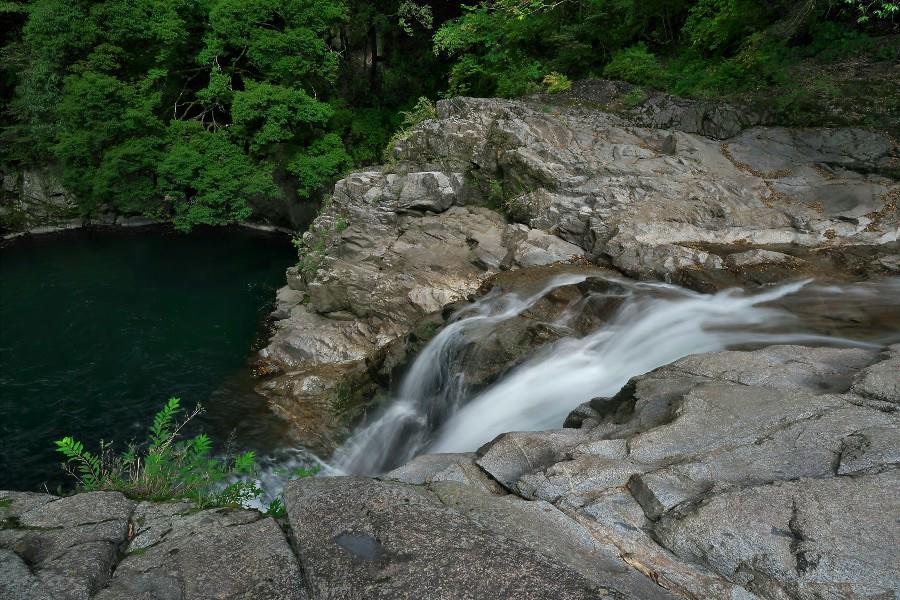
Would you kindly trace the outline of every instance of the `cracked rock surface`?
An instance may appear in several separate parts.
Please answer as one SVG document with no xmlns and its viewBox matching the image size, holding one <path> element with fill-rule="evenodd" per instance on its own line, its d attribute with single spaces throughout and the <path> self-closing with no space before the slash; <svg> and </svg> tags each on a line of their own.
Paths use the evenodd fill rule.
<svg viewBox="0 0 900 600">
<path fill-rule="evenodd" d="M 255 511 L 224 509 L 198 511 L 188 503 L 135 503 L 116 492 L 92 492 L 61 498 L 43 494 L 0 492 L 0 597 L 4 600 L 184 600 L 214 598 L 299 600 L 308 598 L 296 558 L 280 526 Z"/>
</svg>

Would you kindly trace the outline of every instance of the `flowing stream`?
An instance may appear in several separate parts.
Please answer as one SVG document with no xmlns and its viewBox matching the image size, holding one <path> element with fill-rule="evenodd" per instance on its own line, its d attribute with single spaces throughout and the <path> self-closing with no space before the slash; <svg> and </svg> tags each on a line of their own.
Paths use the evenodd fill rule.
<svg viewBox="0 0 900 600">
<path fill-rule="evenodd" d="M 586 281 L 586 275 L 564 275 L 553 278 L 535 294 L 493 293 L 459 311 L 413 362 L 397 394 L 380 415 L 360 427 L 331 461 L 337 472 L 368 474 L 384 472 L 424 452 L 471 452 L 503 432 L 559 428 L 569 411 L 594 397 L 614 395 L 631 378 L 688 355 L 731 348 L 794 343 L 815 345 L 876 346 L 897 341 L 899 278 L 878 283 L 849 286 L 824 286 L 806 282 L 794 282 L 752 293 L 734 289 L 712 294 L 701 294 L 667 284 L 639 283 L 610 279 L 608 292 L 593 292 L 567 307 L 552 326 L 568 327 L 591 306 L 590 299 L 623 299 L 614 315 L 585 336 L 570 335 L 544 346 L 485 389 L 475 389 L 466 378 L 467 360 L 478 360 L 478 353 L 471 353 L 471 338 L 488 336 L 500 323 L 520 316 L 557 288 Z M 880 318 L 894 326 L 885 330 Z"/>
</svg>

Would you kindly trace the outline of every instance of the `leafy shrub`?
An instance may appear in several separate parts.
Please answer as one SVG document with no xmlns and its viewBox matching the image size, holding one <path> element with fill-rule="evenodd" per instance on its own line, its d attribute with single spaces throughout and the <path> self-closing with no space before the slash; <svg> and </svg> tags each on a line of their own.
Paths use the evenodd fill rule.
<svg viewBox="0 0 900 600">
<path fill-rule="evenodd" d="M 616 52 L 609 63 L 604 69 L 603 73 L 607 78 L 619 79 L 637 84 L 664 88 L 668 80 L 667 74 L 655 55 L 649 51 L 644 43 L 640 43 Z"/>
<path fill-rule="evenodd" d="M 303 478 L 312 477 L 321 472 L 321 465 L 314 465 L 311 467 L 298 467 L 288 470 L 277 470 L 275 474 L 287 480 L 293 480 Z M 279 496 L 272 499 L 267 508 L 266 515 L 276 518 L 281 518 L 285 516 L 286 512 L 283 498 Z"/>
<path fill-rule="evenodd" d="M 542 82 L 545 87 L 547 92 L 551 94 L 555 94 L 567 91 L 573 86 L 571 80 L 563 74 L 556 72 L 551 72 L 543 78 Z"/>
<path fill-rule="evenodd" d="M 139 445 L 131 444 L 124 453 L 114 453 L 110 445 L 101 441 L 99 452 L 95 454 L 86 450 L 83 443 L 69 436 L 55 442 L 56 448 L 65 458 L 64 469 L 77 480 L 79 489 L 86 491 L 119 491 L 132 498 L 157 501 L 175 499 L 190 499 L 200 507 L 219 506 L 239 506 L 261 495 L 261 490 L 254 481 L 245 479 L 255 473 L 255 454 L 251 451 L 232 457 L 217 459 L 211 456 L 212 444 L 210 438 L 202 433 L 190 439 L 179 439 L 183 427 L 202 411 L 199 406 L 180 423 L 175 420 L 180 410 L 180 399 L 172 397 L 155 416 L 146 443 Z"/>
<path fill-rule="evenodd" d="M 705 54 L 720 54 L 734 48 L 743 38 L 756 30 L 760 25 L 757 15 L 764 11 L 754 6 L 752 0 L 700 0 L 691 10 L 682 32 L 691 47 Z"/>
<path fill-rule="evenodd" d="M 857 56 L 871 52 L 875 50 L 875 44 L 871 37 L 862 32 L 851 28 L 843 24 L 831 22 L 823 22 L 815 26 L 812 30 L 810 43 L 799 51 L 800 56 L 814 56 L 820 59 L 828 61 L 837 60 Z"/>
<path fill-rule="evenodd" d="M 305 234 L 294 236 L 292 242 L 298 252 L 298 260 L 297 267 L 305 278 L 312 278 L 321 265 L 324 258 L 326 247 L 326 241 L 325 236 L 318 233 L 306 232 Z"/>
</svg>

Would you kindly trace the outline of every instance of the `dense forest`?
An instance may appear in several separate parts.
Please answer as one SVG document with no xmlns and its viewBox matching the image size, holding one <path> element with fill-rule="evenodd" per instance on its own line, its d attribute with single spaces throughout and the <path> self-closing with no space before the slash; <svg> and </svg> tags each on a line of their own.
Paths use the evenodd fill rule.
<svg viewBox="0 0 900 600">
<path fill-rule="evenodd" d="M 881 0 L 487 0 L 473 5 L 405 0 L 35 0 L 0 3 L 2 42 L 0 160 L 6 170 L 36 165 L 55 168 L 85 217 L 105 210 L 171 220 L 178 229 L 243 221 L 276 201 L 315 202 L 334 180 L 353 167 L 380 162 L 385 145 L 419 99 L 454 95 L 517 96 L 533 92 L 564 90 L 577 78 L 607 77 L 690 96 L 730 98 L 756 94 L 771 98 L 786 121 L 809 119 L 805 103 L 817 93 L 842 94 L 827 67 L 800 86 L 792 67 L 805 61 L 825 66 L 856 58 L 874 63 L 897 64 L 898 3 Z"/>
</svg>

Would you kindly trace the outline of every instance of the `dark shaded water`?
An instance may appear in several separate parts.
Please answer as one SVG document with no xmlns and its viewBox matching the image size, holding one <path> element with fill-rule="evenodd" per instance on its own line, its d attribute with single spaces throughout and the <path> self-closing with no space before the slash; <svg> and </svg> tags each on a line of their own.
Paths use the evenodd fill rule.
<svg viewBox="0 0 900 600">
<path fill-rule="evenodd" d="M 100 438 L 121 443 L 142 439 L 153 415 L 169 396 L 180 396 L 186 409 L 199 402 L 207 409 L 196 425 L 220 441 L 234 432 L 235 446 L 266 451 L 279 445 L 286 433 L 282 424 L 269 414 L 262 399 L 254 394 L 246 365 L 261 321 L 271 308 L 276 289 L 283 283 L 284 269 L 297 259 L 288 238 L 242 230 L 210 230 L 185 235 L 155 228 L 136 231 L 83 231 L 16 241 L 0 249 L 0 488 L 33 490 L 71 484 L 61 472 L 52 441 L 71 434 L 93 449 Z"/>
</svg>

